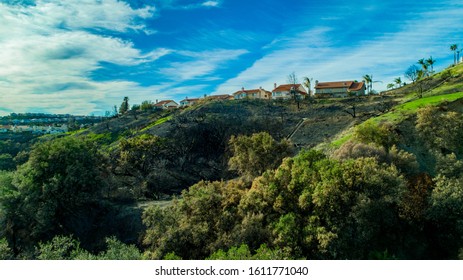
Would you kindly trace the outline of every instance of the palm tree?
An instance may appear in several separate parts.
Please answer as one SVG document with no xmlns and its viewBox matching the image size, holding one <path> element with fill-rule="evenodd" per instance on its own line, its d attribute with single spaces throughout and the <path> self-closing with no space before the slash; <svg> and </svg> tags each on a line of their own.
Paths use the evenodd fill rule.
<svg viewBox="0 0 463 280">
<path fill-rule="evenodd" d="M 431 68 L 431 74 L 433 74 L 434 73 L 433 66 L 436 61 L 436 60 L 433 59 L 431 55 L 426 61 L 426 62 Z"/>
<path fill-rule="evenodd" d="M 394 80 L 395 84 L 399 87 L 401 86 L 402 82 L 401 78 L 399 77 L 395 79 Z"/>
<path fill-rule="evenodd" d="M 370 94 L 371 90 L 372 76 L 371 76 L 367 74 L 363 76 L 363 78 L 365 81 L 367 90 L 367 94 Z"/>
<path fill-rule="evenodd" d="M 454 63 L 455 65 L 457 61 L 456 58 L 456 52 L 458 48 L 458 45 L 457 44 L 453 44 L 450 46 L 450 50 L 454 52 Z"/>
<path fill-rule="evenodd" d="M 310 97 L 311 87 L 311 80 L 312 82 L 313 78 L 304 77 L 303 80 L 303 84 L 308 90 L 308 94 Z"/>
<path fill-rule="evenodd" d="M 390 83 L 387 85 L 387 89 L 393 89 L 395 87 L 394 83 Z"/>
<path fill-rule="evenodd" d="M 368 75 L 368 74 L 363 77 L 369 86 L 367 87 L 369 87 L 368 94 L 372 94 L 373 92 L 373 83 L 382 83 L 382 81 L 374 81 L 373 79 L 373 75 Z"/>
<path fill-rule="evenodd" d="M 419 63 L 422 67 L 424 77 L 425 76 L 429 76 L 428 66 L 427 59 L 426 61 L 423 57 L 422 59 L 418 60 L 418 65 Z"/>
</svg>

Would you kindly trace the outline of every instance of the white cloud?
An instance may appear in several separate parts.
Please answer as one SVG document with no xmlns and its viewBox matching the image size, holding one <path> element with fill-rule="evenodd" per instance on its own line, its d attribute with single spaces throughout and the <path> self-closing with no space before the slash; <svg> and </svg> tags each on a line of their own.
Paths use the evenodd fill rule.
<svg viewBox="0 0 463 280">
<path fill-rule="evenodd" d="M 2 91 L 0 102 L 4 114 L 11 111 L 23 112 L 33 108 L 42 108 L 46 111 L 76 113 L 88 113 L 105 108 L 95 108 L 103 103 L 97 103 L 99 97 L 112 96 L 107 102 L 113 102 L 114 94 L 141 93 L 148 93 L 151 88 L 143 88 L 135 83 L 126 81 L 106 82 L 96 82 L 89 78 L 91 73 L 101 67 L 102 62 L 126 66 L 134 66 L 153 61 L 170 53 L 167 49 L 157 49 L 144 53 L 135 47 L 132 42 L 102 34 L 98 31 L 122 32 L 143 31 L 149 30 L 140 21 L 152 16 L 155 8 L 132 9 L 126 2 L 113 0 L 39 0 L 32 6 L 0 4 L 1 23 L 0 34 L 0 72 Z"/>
<path fill-rule="evenodd" d="M 207 7 L 215 7 L 219 6 L 220 3 L 217 1 L 207 1 L 203 3 L 200 5 Z"/>
<path fill-rule="evenodd" d="M 187 10 L 208 7 L 208 8 L 215 7 L 219 7 L 220 5 L 220 1 L 209 1 L 183 0 L 158 0 L 158 2 L 157 2 L 161 9 Z"/>
<path fill-rule="evenodd" d="M 245 50 L 212 50 L 210 51 L 199 52 L 183 51 L 179 51 L 178 54 L 184 57 L 186 61 L 184 62 L 177 62 L 171 63 L 169 67 L 159 69 L 160 73 L 168 77 L 169 79 L 177 81 L 183 81 L 206 77 L 221 67 L 226 63 L 237 58 L 242 55 L 248 52 Z"/>
</svg>

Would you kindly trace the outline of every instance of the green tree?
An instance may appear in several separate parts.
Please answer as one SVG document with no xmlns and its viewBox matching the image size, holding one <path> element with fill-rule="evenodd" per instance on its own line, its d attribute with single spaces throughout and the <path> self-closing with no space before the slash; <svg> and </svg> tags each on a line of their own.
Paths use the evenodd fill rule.
<svg viewBox="0 0 463 280">
<path fill-rule="evenodd" d="M 458 49 L 458 45 L 457 44 L 453 44 L 450 46 L 450 50 L 454 52 L 454 66 L 457 62 L 456 53 Z"/>
<path fill-rule="evenodd" d="M 435 64 L 436 60 L 431 57 L 433 56 L 431 56 L 426 60 L 426 64 L 430 66 L 431 68 L 430 73 L 433 74 L 434 72 L 433 65 Z"/>
<path fill-rule="evenodd" d="M 183 259 L 203 259 L 219 249 L 242 243 L 239 239 L 232 234 L 239 220 L 239 216 L 237 206 L 245 190 L 245 185 L 241 182 L 206 182 L 202 181 L 182 192 L 182 199 L 174 202 L 171 206 L 166 208 L 154 207 L 147 208 L 143 214 L 143 222 L 147 228 L 143 241 L 148 248 L 145 256 L 150 259 L 162 259 L 166 254 L 173 253 Z"/>
<path fill-rule="evenodd" d="M 80 242 L 71 236 L 55 236 L 53 239 L 46 243 L 40 242 L 38 248 L 36 249 L 37 259 L 42 260 L 138 260 L 142 259 L 142 255 L 138 249 L 133 245 L 129 245 L 125 244 L 113 237 L 106 238 L 105 242 L 106 244 L 106 250 L 102 251 L 95 255 L 85 250 L 80 247 Z"/>
<path fill-rule="evenodd" d="M 367 90 L 367 94 L 370 94 L 371 92 L 371 86 L 373 79 L 372 81 L 372 76 L 371 76 L 368 74 L 367 74 L 363 76 L 364 82 L 365 80 Z"/>
<path fill-rule="evenodd" d="M 289 251 L 294 258 L 304 257 L 309 258 L 367 258 L 372 251 L 383 251 L 388 248 L 392 252 L 396 252 L 398 246 L 395 242 L 400 236 L 399 230 L 400 226 L 398 214 L 401 195 L 404 188 L 404 181 L 395 167 L 381 164 L 371 158 L 362 158 L 340 162 L 328 159 L 317 151 L 306 151 L 294 158 L 287 158 L 277 170 L 267 172 L 262 176 L 255 179 L 251 188 L 241 200 L 240 211 L 249 214 L 266 213 L 262 226 L 271 230 L 271 245 Z"/>
<path fill-rule="evenodd" d="M 101 191 L 105 184 L 104 178 L 104 157 L 98 152 L 94 144 L 84 140 L 71 137 L 66 137 L 38 144 L 32 150 L 28 161 L 17 169 L 13 182 L 19 193 L 19 199 L 28 203 L 22 203 L 18 209 L 22 231 L 27 231 L 28 236 L 23 236 L 22 240 L 30 245 L 39 240 L 46 240 L 57 234 L 73 234 L 80 238 L 86 237 L 93 228 L 92 219 L 95 219 L 98 214 Z"/>
<path fill-rule="evenodd" d="M 258 176 L 268 169 L 274 169 L 280 164 L 282 159 L 291 154 L 291 145 L 286 139 L 279 142 L 275 141 L 267 132 L 261 132 L 248 136 L 232 136 L 229 142 L 229 146 L 232 153 L 232 156 L 229 161 L 229 167 L 231 170 L 235 170 L 241 175 L 252 178 Z"/>
<path fill-rule="evenodd" d="M 430 245 L 431 257 L 435 259 L 457 259 L 460 248 L 463 248 L 463 177 L 449 179 L 443 176 L 438 176 L 435 180 L 436 185 L 432 192 L 430 200 L 430 207 L 428 208 L 427 215 L 430 222 L 429 226 L 430 230 L 433 234 L 433 241 Z"/>
<path fill-rule="evenodd" d="M 396 86 L 392 83 L 390 83 L 387 85 L 387 89 L 389 89 L 389 90 L 394 88 Z"/>
<path fill-rule="evenodd" d="M 143 111 L 148 111 L 153 109 L 154 107 L 153 103 L 150 101 L 146 100 L 142 102 L 140 109 Z"/>
<path fill-rule="evenodd" d="M 418 64 L 421 65 L 422 69 L 421 68 L 422 72 L 422 77 L 426 77 L 429 76 L 429 68 L 428 70 L 429 64 L 428 66 L 427 60 L 426 60 L 423 58 L 418 60 Z M 419 81 L 419 78 L 418 79 Z"/>
<path fill-rule="evenodd" d="M 132 189 L 136 198 L 141 197 L 157 197 L 169 185 L 163 186 L 166 175 L 164 171 L 168 162 L 168 145 L 166 140 L 157 136 L 146 134 L 125 140 L 121 140 L 119 144 L 119 154 L 118 163 L 115 171 L 120 177 L 121 181 Z"/>
<path fill-rule="evenodd" d="M 463 154 L 463 148 L 461 144 L 461 140 L 463 137 L 463 119 L 461 113 L 451 111 L 447 112 L 438 107 L 433 107 L 429 106 L 418 110 L 417 115 L 416 127 L 418 134 L 425 143 L 428 149 L 435 150 L 445 155 L 448 154 L 455 153 L 459 159 Z"/>
<path fill-rule="evenodd" d="M 119 113 L 122 114 L 126 114 L 124 113 L 128 112 L 129 108 L 129 102 L 128 104 L 129 99 L 128 97 L 124 97 L 123 101 L 119 109 Z"/>
<path fill-rule="evenodd" d="M 397 143 L 398 137 L 394 131 L 392 125 L 388 123 L 384 123 L 378 124 L 371 120 L 363 123 L 357 126 L 354 133 L 355 138 L 359 141 L 366 144 L 373 143 L 383 147 L 388 151 L 393 145 Z"/>
<path fill-rule="evenodd" d="M 9 248 L 7 240 L 4 238 L 2 239 L 0 239 L 0 260 L 10 260 L 14 258 L 13 253 L 11 249 Z"/>
<path fill-rule="evenodd" d="M 398 77 L 394 79 L 394 83 L 398 86 L 396 87 L 401 87 L 402 83 L 402 81 L 400 77 Z"/>
<path fill-rule="evenodd" d="M 39 260 L 71 260 L 75 258 L 77 254 L 82 254 L 85 252 L 80 247 L 80 243 L 71 236 L 56 236 L 47 243 L 39 242 L 38 247 L 36 250 L 37 258 Z"/>
</svg>

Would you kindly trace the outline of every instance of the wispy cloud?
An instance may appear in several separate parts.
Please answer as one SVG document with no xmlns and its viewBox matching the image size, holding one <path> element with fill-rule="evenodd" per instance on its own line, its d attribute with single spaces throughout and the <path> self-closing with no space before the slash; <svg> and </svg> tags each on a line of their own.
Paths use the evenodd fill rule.
<svg viewBox="0 0 463 280">
<path fill-rule="evenodd" d="M 237 58 L 242 55 L 247 53 L 247 51 L 242 49 L 240 50 L 214 50 L 201 52 L 183 51 L 176 52 L 177 54 L 183 57 L 183 62 L 172 62 L 169 67 L 162 68 L 158 71 L 168 79 L 180 82 L 200 78 L 206 78 L 210 80 L 211 77 L 206 77 L 212 74 L 219 68 L 224 66 L 228 62 Z"/>
<path fill-rule="evenodd" d="M 0 13 L 2 17 L 2 27 L 0 31 L 0 72 L 2 88 L 1 103 L 4 111 L 27 111 L 33 106 L 45 111 L 63 111 L 88 113 L 104 109 L 95 107 L 95 101 L 101 96 L 113 96 L 115 92 L 133 92 L 133 88 L 145 93 L 150 90 L 142 88 L 135 83 L 122 81 L 99 83 L 89 79 L 91 72 L 101 67 L 101 63 L 105 62 L 129 67 L 153 61 L 168 54 L 169 50 L 161 48 L 143 52 L 136 48 L 132 42 L 116 37 L 101 33 L 102 30 L 119 33 L 135 32 L 148 30 L 141 20 L 151 17 L 154 11 L 152 7 L 133 9 L 125 2 L 113 0 L 70 0 L 66 1 L 50 0 L 39 0 L 33 5 L 11 5 L 0 2 Z M 110 98 L 107 102 L 115 102 Z"/>
<path fill-rule="evenodd" d="M 158 3 L 160 8 L 163 9 L 178 9 L 183 10 L 188 9 L 186 10 L 192 9 L 203 8 L 205 7 L 210 8 L 219 7 L 221 3 L 221 1 L 217 1 L 191 0 L 159 0 Z"/>
<path fill-rule="evenodd" d="M 219 6 L 220 3 L 217 1 L 207 1 L 203 3 L 200 5 L 207 7 L 215 7 Z"/>
</svg>

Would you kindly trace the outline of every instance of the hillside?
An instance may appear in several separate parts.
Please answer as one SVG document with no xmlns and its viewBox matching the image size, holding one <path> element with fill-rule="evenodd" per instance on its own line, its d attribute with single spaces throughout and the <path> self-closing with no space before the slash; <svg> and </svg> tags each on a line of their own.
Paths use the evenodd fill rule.
<svg viewBox="0 0 463 280">
<path fill-rule="evenodd" d="M 118 252 L 113 258 L 143 258 L 223 259 L 238 258 L 261 259 L 453 259 L 463 256 L 462 208 L 463 202 L 463 117 L 462 64 L 451 69 L 452 75 L 438 73 L 421 81 L 430 86 L 426 91 L 416 92 L 421 86 L 409 85 L 380 96 L 304 100 L 299 106 L 293 101 L 238 100 L 234 101 L 207 101 L 188 108 L 169 111 L 131 111 L 86 129 L 41 139 L 28 153 L 22 153 L 16 171 L 0 171 L 0 221 L 4 229 L 0 234 L 1 258 L 59 258 L 98 259 L 106 256 L 104 250 Z M 138 246 L 121 244 L 118 240 Z"/>
</svg>

